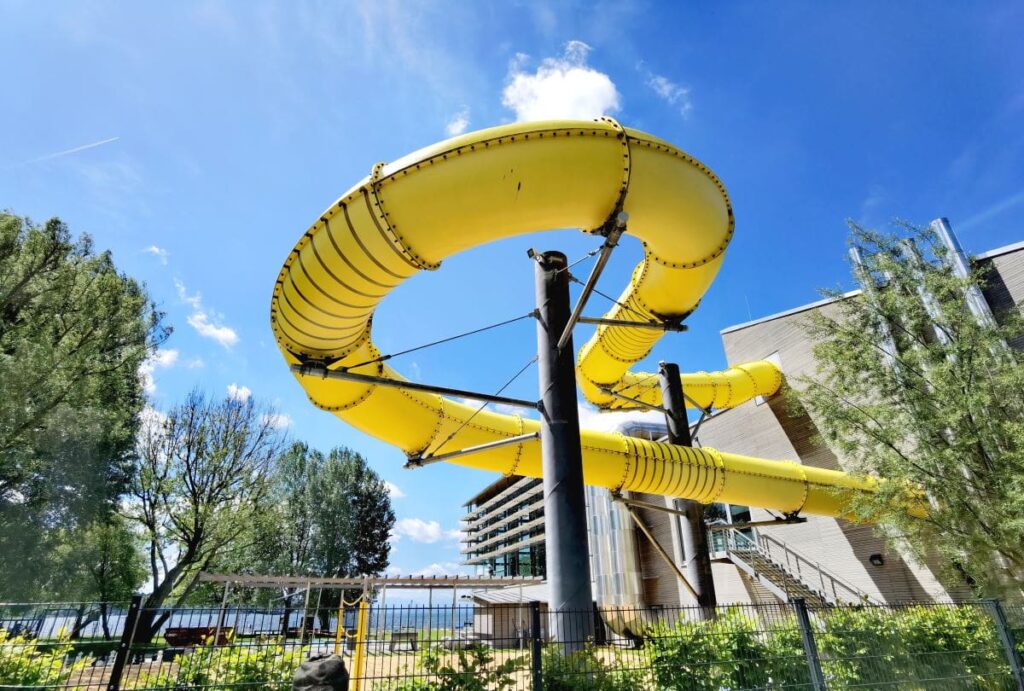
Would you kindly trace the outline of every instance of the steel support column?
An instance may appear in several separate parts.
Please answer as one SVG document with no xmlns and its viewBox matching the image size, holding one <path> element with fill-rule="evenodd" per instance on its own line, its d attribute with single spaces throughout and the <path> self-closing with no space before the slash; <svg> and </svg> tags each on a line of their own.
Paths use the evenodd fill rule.
<svg viewBox="0 0 1024 691">
<path fill-rule="evenodd" d="M 697 501 L 679 500 L 680 507 L 686 514 L 680 518 L 680 529 L 685 560 L 684 571 L 687 580 L 693 587 L 704 618 L 712 618 L 717 603 L 707 539 L 707 527 L 703 516 L 705 507 Z M 669 443 L 688 447 L 692 445 L 679 369 L 676 364 L 661 362 L 659 366 L 660 381 L 662 390 L 662 404 L 665 409 Z"/>
<path fill-rule="evenodd" d="M 535 260 L 539 384 L 541 401 L 541 436 L 546 542 L 546 564 L 549 593 L 549 620 L 551 634 L 567 654 L 583 648 L 585 642 L 593 637 L 592 595 L 574 357 L 571 336 L 560 349 L 558 343 L 568 325 L 570 314 L 569 275 L 565 255 L 558 251 L 533 255 Z"/>
</svg>

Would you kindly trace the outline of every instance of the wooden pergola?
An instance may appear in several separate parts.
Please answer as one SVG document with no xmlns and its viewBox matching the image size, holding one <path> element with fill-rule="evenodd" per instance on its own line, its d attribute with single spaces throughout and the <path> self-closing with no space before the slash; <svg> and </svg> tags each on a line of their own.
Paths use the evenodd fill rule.
<svg viewBox="0 0 1024 691">
<path fill-rule="evenodd" d="M 412 576 L 383 577 L 365 576 L 349 578 L 253 575 L 247 574 L 222 574 L 203 572 L 198 579 L 202 582 L 212 582 L 251 587 L 275 588 L 280 587 L 338 589 L 360 589 L 367 593 L 371 588 L 450 589 L 495 588 L 499 587 L 535 585 L 543 583 L 544 579 L 537 577 L 475 577 L 458 575 L 450 576 Z"/>
</svg>

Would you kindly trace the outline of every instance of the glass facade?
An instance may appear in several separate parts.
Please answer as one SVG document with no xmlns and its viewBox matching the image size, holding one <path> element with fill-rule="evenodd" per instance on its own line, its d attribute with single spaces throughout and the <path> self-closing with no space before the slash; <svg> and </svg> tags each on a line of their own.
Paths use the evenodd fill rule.
<svg viewBox="0 0 1024 691">
<path fill-rule="evenodd" d="M 534 576 L 543 578 L 545 574 L 545 559 L 542 480 L 512 477 L 495 483 L 466 504 L 467 513 L 463 520 L 463 546 L 464 564 L 473 566 L 476 575 L 493 577 Z"/>
</svg>

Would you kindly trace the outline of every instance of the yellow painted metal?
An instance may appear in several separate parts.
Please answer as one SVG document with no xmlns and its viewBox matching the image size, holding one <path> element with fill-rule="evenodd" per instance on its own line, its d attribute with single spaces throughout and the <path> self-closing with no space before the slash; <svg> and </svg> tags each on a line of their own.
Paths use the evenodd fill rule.
<svg viewBox="0 0 1024 691">
<path fill-rule="evenodd" d="M 339 602 L 337 616 L 337 623 L 334 648 L 334 655 L 341 656 L 342 640 L 345 635 L 343 623 L 344 623 L 344 598 L 342 597 Z"/>
<path fill-rule="evenodd" d="M 484 243 L 538 230 L 574 227 L 593 233 L 621 209 L 629 213 L 628 234 L 643 242 L 644 257 L 606 318 L 631 321 L 683 318 L 695 309 L 716 275 L 733 232 L 733 213 L 724 186 L 706 166 L 669 143 L 606 118 L 591 122 L 555 121 L 514 124 L 461 135 L 387 164 L 381 164 L 323 213 L 290 253 L 274 288 L 270 323 L 287 362 L 324 361 L 331 368 L 351 368 L 381 355 L 371 340 L 371 316 L 384 296 L 418 271 L 437 269 L 446 257 Z M 791 512 L 842 515 L 850 492 L 871 491 L 875 483 L 834 471 L 704 449 L 687 448 L 583 429 L 585 482 L 611 489 L 657 493 L 709 503 L 719 501 Z M 475 412 L 475 408 L 438 395 L 295 374 L 313 403 L 361 430 L 416 456 L 471 446 L 536 431 L 537 421 L 486 411 L 475 416 L 444 449 L 438 446 Z M 657 405 L 661 399 L 655 375 L 629 372 L 629 367 L 647 355 L 663 332 L 602 325 L 578 353 L 578 379 L 585 398 L 606 409 L 624 405 L 603 391 L 610 389 Z M 702 407 L 729 407 L 778 390 L 783 378 L 773 363 L 761 361 L 719 372 L 683 374 L 685 391 Z M 455 458 L 451 462 L 507 474 L 541 476 L 540 444 L 534 440 Z M 402 380 L 399 373 L 380 362 L 353 368 L 354 372 Z"/>
<path fill-rule="evenodd" d="M 370 686 L 366 682 L 366 664 L 369 628 L 369 604 L 365 596 L 359 600 L 357 611 L 357 618 L 355 648 L 350 679 L 353 691 L 362 691 Z M 338 627 L 342 625 L 341 620 Z"/>
</svg>

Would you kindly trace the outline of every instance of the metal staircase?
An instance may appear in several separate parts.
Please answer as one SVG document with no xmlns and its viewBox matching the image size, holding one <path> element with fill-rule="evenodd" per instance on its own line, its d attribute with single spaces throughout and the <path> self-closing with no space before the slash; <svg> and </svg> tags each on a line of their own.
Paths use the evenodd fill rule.
<svg viewBox="0 0 1024 691">
<path fill-rule="evenodd" d="M 724 547 L 724 555 L 738 567 L 781 600 L 788 601 L 793 598 L 803 598 L 808 605 L 818 607 L 837 604 L 869 604 L 878 602 L 863 591 L 847 583 L 825 569 L 818 563 L 800 554 L 776 538 L 761 534 L 751 536 L 737 528 L 726 528 L 714 531 L 719 535 L 712 542 Z"/>
</svg>

